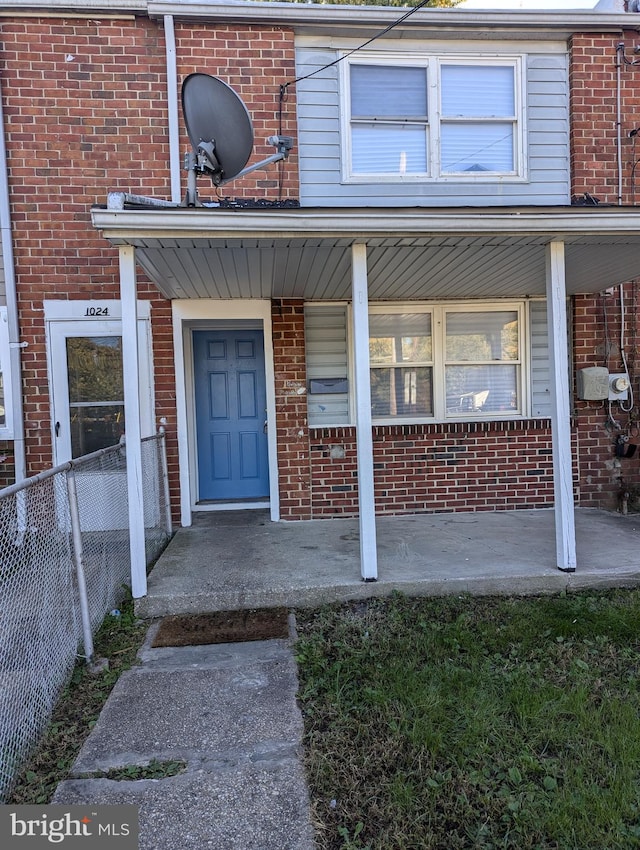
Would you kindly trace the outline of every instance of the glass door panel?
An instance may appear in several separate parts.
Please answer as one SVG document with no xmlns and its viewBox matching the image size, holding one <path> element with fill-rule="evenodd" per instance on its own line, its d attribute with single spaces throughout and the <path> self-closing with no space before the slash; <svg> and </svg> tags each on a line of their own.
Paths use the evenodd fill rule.
<svg viewBox="0 0 640 850">
<path fill-rule="evenodd" d="M 71 457 L 78 457 L 105 447 L 117 444 L 125 429 L 122 353 L 122 340 L 120 336 L 88 337 L 66 337 L 66 343 L 71 449 Z"/>
</svg>

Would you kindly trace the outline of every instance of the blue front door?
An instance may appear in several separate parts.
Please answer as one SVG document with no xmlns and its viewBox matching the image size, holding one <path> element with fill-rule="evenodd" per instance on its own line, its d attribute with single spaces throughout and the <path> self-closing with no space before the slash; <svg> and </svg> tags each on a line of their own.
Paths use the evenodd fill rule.
<svg viewBox="0 0 640 850">
<path fill-rule="evenodd" d="M 261 330 L 214 330 L 193 332 L 196 424 L 198 455 L 199 501 L 264 499 L 269 493 L 268 458 L 266 427 L 266 390 L 263 335 Z"/>
</svg>

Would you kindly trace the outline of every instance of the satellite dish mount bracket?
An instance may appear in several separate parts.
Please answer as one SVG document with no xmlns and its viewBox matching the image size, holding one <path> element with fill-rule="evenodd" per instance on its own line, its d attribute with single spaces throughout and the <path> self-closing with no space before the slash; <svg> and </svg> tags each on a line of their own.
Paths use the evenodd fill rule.
<svg viewBox="0 0 640 850">
<path fill-rule="evenodd" d="M 243 169 L 229 178 L 225 178 L 223 169 L 215 154 L 215 140 L 206 141 L 200 140 L 196 149 L 186 154 L 185 159 L 185 168 L 188 172 L 188 179 L 187 192 L 184 203 L 185 206 L 202 206 L 198 199 L 197 186 L 197 176 L 204 174 L 209 175 L 214 186 L 218 187 L 232 180 L 287 158 L 293 146 L 293 138 L 288 136 L 273 135 L 267 138 L 268 143 L 275 147 L 277 152 L 269 157 Z"/>
</svg>

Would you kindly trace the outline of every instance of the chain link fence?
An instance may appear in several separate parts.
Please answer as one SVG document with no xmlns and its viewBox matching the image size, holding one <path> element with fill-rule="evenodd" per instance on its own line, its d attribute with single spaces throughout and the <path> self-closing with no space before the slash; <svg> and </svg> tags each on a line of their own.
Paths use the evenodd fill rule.
<svg viewBox="0 0 640 850">
<path fill-rule="evenodd" d="M 109 611 L 118 607 L 130 586 L 130 565 L 125 445 L 119 445 L 79 458 L 0 491 L 0 803 L 5 801 L 18 771 L 38 741 L 79 656 L 93 658 L 93 635 Z M 166 546 L 171 533 L 164 433 L 142 440 L 142 454 L 146 561 L 149 566 Z"/>
</svg>

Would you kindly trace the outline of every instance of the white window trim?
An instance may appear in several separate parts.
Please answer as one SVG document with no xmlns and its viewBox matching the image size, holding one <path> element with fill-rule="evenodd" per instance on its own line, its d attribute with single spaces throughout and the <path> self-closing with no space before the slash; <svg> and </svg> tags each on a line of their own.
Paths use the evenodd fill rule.
<svg viewBox="0 0 640 850">
<path fill-rule="evenodd" d="M 2 370 L 3 382 L 3 389 L 5 413 L 5 424 L 0 426 L 0 439 L 5 440 L 10 440 L 14 439 L 12 380 L 10 357 L 10 353 L 7 310 L 6 306 L 0 306 L 0 369 Z"/>
<path fill-rule="evenodd" d="M 510 183 L 521 183 L 528 181 L 528 155 L 526 142 L 527 134 L 525 81 L 523 71 L 525 55 L 477 56 L 457 53 L 432 55 L 382 52 L 367 52 L 350 58 L 340 63 L 340 128 L 343 183 L 351 184 L 376 182 L 397 184 L 410 183 Z M 350 69 L 353 64 L 424 67 L 427 75 L 428 109 L 427 129 L 429 142 L 427 172 L 407 175 L 373 173 L 369 174 L 352 174 L 351 112 Z M 454 172 L 440 173 L 440 149 L 441 97 L 440 73 L 441 65 L 466 65 L 509 66 L 514 68 L 515 129 L 514 134 L 514 172 Z"/>
</svg>

